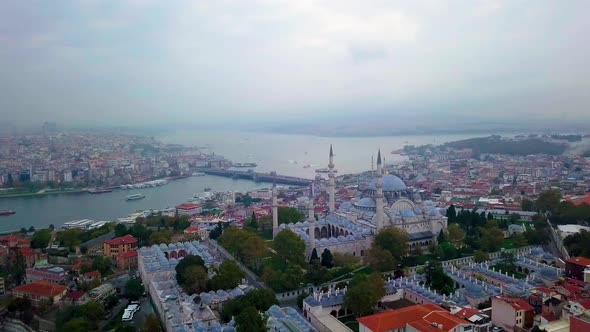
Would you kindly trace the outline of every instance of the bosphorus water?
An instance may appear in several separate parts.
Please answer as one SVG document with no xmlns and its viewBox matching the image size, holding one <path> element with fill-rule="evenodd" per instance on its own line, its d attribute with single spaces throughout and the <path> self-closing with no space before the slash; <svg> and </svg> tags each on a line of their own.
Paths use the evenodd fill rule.
<svg viewBox="0 0 590 332">
<path fill-rule="evenodd" d="M 386 163 L 405 161 L 403 156 L 390 154 L 390 151 L 399 149 L 406 145 L 438 144 L 446 142 L 484 135 L 401 136 L 377 137 L 320 137 L 305 135 L 289 135 L 226 131 L 183 131 L 156 138 L 165 142 L 197 146 L 208 146 L 210 150 L 235 162 L 255 162 L 259 165 L 255 171 L 264 172 L 275 171 L 280 174 L 309 178 L 315 177 L 315 169 L 327 167 L 329 145 L 333 144 L 338 174 L 362 172 L 371 168 L 371 157 L 377 155 L 377 149 L 381 148 Z M 173 181 L 165 186 L 127 191 L 119 190 L 109 193 L 94 195 L 85 193 L 35 197 L 0 198 L 0 210 L 17 210 L 15 215 L 0 218 L 0 232 L 20 229 L 22 227 L 47 227 L 52 224 L 59 228 L 64 222 L 78 219 L 113 220 L 123 217 L 138 210 L 159 209 L 185 202 L 196 193 L 202 192 L 205 187 L 209 187 L 216 191 L 232 191 L 243 192 L 257 188 L 269 186 L 271 184 L 211 176 L 202 176 Z M 144 193 L 146 198 L 135 201 L 126 201 L 124 197 L 134 193 Z"/>
</svg>

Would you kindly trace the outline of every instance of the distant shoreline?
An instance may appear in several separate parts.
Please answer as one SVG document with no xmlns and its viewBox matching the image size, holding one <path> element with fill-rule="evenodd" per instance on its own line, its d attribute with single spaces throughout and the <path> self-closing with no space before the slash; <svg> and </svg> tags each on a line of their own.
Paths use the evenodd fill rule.
<svg viewBox="0 0 590 332">
<path fill-rule="evenodd" d="M 0 199 L 5 198 L 27 197 L 37 197 L 53 195 L 66 194 L 78 194 L 87 192 L 87 189 L 81 189 L 77 190 L 62 190 L 56 191 L 34 192 L 26 193 L 4 194 L 0 194 Z"/>
</svg>

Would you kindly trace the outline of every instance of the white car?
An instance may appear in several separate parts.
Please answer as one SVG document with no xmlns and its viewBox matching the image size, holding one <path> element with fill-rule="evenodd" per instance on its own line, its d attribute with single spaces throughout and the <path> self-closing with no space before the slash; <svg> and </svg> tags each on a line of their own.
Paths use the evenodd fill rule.
<svg viewBox="0 0 590 332">
<path fill-rule="evenodd" d="M 126 309 L 127 310 L 129 310 L 135 313 L 136 312 L 140 309 L 140 306 L 137 304 L 133 304 L 129 305 Z"/>
<path fill-rule="evenodd" d="M 122 321 L 125 322 L 131 321 L 133 318 L 134 312 L 132 311 L 125 310 L 123 315 L 122 317 Z"/>
</svg>

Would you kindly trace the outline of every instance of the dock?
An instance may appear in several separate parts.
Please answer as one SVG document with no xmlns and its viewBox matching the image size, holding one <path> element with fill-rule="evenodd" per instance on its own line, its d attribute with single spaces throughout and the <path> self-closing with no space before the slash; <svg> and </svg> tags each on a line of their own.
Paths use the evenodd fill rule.
<svg viewBox="0 0 590 332">
<path fill-rule="evenodd" d="M 273 172 L 271 173 L 259 173 L 251 171 L 241 171 L 221 169 L 212 169 L 208 168 L 206 169 L 200 169 L 199 171 L 209 175 L 213 175 L 220 176 L 229 177 L 237 179 L 245 179 L 262 182 L 270 182 L 280 184 L 292 185 L 297 186 L 307 186 L 313 183 L 313 180 L 309 179 L 287 176 L 279 175 Z"/>
</svg>

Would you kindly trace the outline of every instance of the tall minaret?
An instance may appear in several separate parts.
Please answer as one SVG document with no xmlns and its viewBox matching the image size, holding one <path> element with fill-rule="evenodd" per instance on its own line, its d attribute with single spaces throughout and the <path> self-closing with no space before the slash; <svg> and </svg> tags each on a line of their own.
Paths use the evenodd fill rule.
<svg viewBox="0 0 590 332">
<path fill-rule="evenodd" d="M 276 236 L 279 231 L 278 224 L 278 202 L 277 195 L 278 197 L 276 185 L 277 184 L 273 184 L 272 191 L 272 209 L 273 229 L 273 239 L 275 235 Z"/>
<path fill-rule="evenodd" d="M 382 162 L 381 155 L 379 150 L 377 160 L 376 189 L 376 193 L 375 197 L 376 203 L 376 216 L 375 214 L 376 221 L 376 225 L 377 231 L 380 231 L 383 227 L 384 204 L 383 199 L 383 185 Z"/>
<path fill-rule="evenodd" d="M 328 166 L 329 170 L 329 175 L 328 173 L 329 180 L 328 184 L 329 204 L 329 212 L 334 212 L 335 210 L 335 180 L 334 171 L 333 152 L 332 145 L 330 145 L 329 162 Z"/>
<path fill-rule="evenodd" d="M 309 233 L 309 254 L 311 257 L 311 253 L 315 247 L 315 221 L 314 200 L 313 192 L 310 187 L 310 193 L 308 209 Z"/>
</svg>

